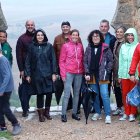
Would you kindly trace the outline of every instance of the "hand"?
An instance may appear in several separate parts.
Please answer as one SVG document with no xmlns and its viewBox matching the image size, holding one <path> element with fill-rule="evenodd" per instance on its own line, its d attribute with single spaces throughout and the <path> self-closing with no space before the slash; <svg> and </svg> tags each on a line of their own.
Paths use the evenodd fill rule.
<svg viewBox="0 0 140 140">
<path fill-rule="evenodd" d="M 27 76 L 26 79 L 28 82 L 29 84 L 31 81 L 31 80 L 30 76 Z"/>
<path fill-rule="evenodd" d="M 3 96 L 3 93 L 0 93 L 0 97 Z"/>
<path fill-rule="evenodd" d="M 132 75 L 131 77 L 130 75 L 130 80 L 135 83 L 136 81 L 137 83 L 137 81 L 134 75 Z"/>
<path fill-rule="evenodd" d="M 24 71 L 20 71 L 20 78 L 23 78 L 24 80 Z"/>
<path fill-rule="evenodd" d="M 62 78 L 63 82 L 67 81 L 66 80 L 66 78 Z"/>
<path fill-rule="evenodd" d="M 120 77 L 118 80 L 119 85 L 120 84 L 122 79 Z"/>
<path fill-rule="evenodd" d="M 86 81 L 90 81 L 90 76 L 89 75 L 85 75 L 85 77 Z"/>
<path fill-rule="evenodd" d="M 55 73 L 54 75 L 53 73 L 52 77 L 52 81 L 55 82 L 57 78 Z"/>
</svg>

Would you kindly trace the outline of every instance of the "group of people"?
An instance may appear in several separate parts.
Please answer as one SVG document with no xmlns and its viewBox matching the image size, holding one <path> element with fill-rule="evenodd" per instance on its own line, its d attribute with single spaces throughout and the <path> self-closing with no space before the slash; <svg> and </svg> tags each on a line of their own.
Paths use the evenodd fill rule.
<svg viewBox="0 0 140 140">
<path fill-rule="evenodd" d="M 44 122 L 46 119 L 51 120 L 50 109 L 53 92 L 65 92 L 62 101 L 62 109 L 61 122 L 67 122 L 67 111 L 71 98 L 72 100 L 72 119 L 79 121 L 80 119 L 79 114 L 79 106 L 81 98 L 80 99 L 83 79 L 87 81 L 88 84 L 97 94 L 93 103 L 94 113 L 92 120 L 95 121 L 101 118 L 101 112 L 104 108 L 105 116 L 105 123 L 110 125 L 111 121 L 110 94 L 112 84 L 115 93 L 117 108 L 113 113 L 113 115 L 122 115 L 119 120 L 122 121 L 128 118 L 130 122 L 135 121 L 135 117 L 137 113 L 137 108 L 129 105 L 126 101 L 126 97 L 129 91 L 136 85 L 138 77 L 136 72 L 137 66 L 140 60 L 140 45 L 138 42 L 138 36 L 136 31 L 133 27 L 126 30 L 125 26 L 120 25 L 115 29 L 116 37 L 109 33 L 109 21 L 104 19 L 100 23 L 99 30 L 94 30 L 90 32 L 87 38 L 88 44 L 85 51 L 81 40 L 79 31 L 76 29 L 71 30 L 71 24 L 67 21 L 61 24 L 62 33 L 55 37 L 53 45 L 49 43 L 45 31 L 41 29 L 35 29 L 35 23 L 31 20 L 27 20 L 25 26 L 27 31 L 18 38 L 16 48 L 16 57 L 21 79 L 26 84 L 30 84 L 33 90 L 33 94 L 37 96 L 37 110 L 40 122 Z M 5 34 L 5 39 L 7 35 L 6 31 L 0 31 L 0 40 L 1 45 L 0 54 L 0 61 L 4 61 L 0 65 L 0 104 L 4 105 L 0 109 L 0 129 L 6 128 L 4 120 L 4 114 L 14 126 L 19 126 L 16 129 L 16 134 L 20 132 L 21 128 L 19 123 L 11 112 L 9 106 L 9 101 L 10 95 L 13 89 L 12 85 L 13 83 L 11 72 L 12 58 L 11 52 L 11 48 L 6 39 L 2 42 L 1 34 Z M 31 95 L 24 93 L 24 100 L 21 100 L 21 104 L 23 111 L 22 117 L 27 117 L 29 112 L 29 102 Z M 58 86 L 54 88 L 54 82 L 59 78 L 59 83 L 60 87 Z M 7 64 L 6 56 L 9 61 L 9 64 Z M 3 68 L 8 66 L 8 72 L 7 70 Z M 140 77 L 140 66 L 138 69 Z M 11 76 L 5 75 L 10 73 Z M 70 92 L 72 88 L 74 92 Z"/>
</svg>

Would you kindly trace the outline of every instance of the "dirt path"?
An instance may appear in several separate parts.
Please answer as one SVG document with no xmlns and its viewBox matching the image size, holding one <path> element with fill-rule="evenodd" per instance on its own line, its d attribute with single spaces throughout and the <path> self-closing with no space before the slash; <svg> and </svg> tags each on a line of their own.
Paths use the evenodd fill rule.
<svg viewBox="0 0 140 140">
<path fill-rule="evenodd" d="M 118 121 L 118 117 L 112 117 L 112 124 L 108 125 L 104 123 L 104 118 L 101 120 L 94 122 L 90 119 L 92 114 L 90 115 L 89 120 L 87 126 L 85 123 L 84 115 L 82 111 L 81 117 L 81 121 L 76 121 L 71 119 L 71 113 L 68 113 L 68 122 L 63 124 L 60 120 L 60 115 L 54 116 L 52 121 L 47 121 L 41 124 L 38 120 L 38 118 L 36 114 L 31 120 L 26 120 L 25 118 L 21 118 L 21 114 L 17 114 L 19 120 L 23 128 L 23 130 L 21 134 L 17 136 L 14 137 L 14 140 L 140 140 L 140 137 L 136 137 L 139 132 L 140 134 L 140 127 L 138 127 L 137 122 L 131 122 L 127 121 L 123 122 Z"/>
</svg>

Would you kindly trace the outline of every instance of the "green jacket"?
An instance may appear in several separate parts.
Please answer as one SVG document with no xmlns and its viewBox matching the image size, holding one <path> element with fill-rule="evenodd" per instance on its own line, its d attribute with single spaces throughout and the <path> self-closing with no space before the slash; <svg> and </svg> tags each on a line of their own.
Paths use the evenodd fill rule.
<svg viewBox="0 0 140 140">
<path fill-rule="evenodd" d="M 11 66 L 13 62 L 12 49 L 8 42 L 3 43 L 1 44 L 2 48 L 2 53 L 9 61 Z"/>
<path fill-rule="evenodd" d="M 133 54 L 136 47 L 138 43 L 138 36 L 136 30 L 133 28 L 129 28 L 125 33 L 125 35 L 129 33 L 132 33 L 134 36 L 134 41 L 130 44 L 126 42 L 123 44 L 122 45 L 121 50 L 120 48 L 119 59 L 119 67 L 118 74 L 118 78 L 127 79 L 131 78 L 130 77 L 128 73 L 129 71 L 130 66 L 132 59 Z M 138 74 L 139 73 L 136 73 L 136 78 Z"/>
</svg>

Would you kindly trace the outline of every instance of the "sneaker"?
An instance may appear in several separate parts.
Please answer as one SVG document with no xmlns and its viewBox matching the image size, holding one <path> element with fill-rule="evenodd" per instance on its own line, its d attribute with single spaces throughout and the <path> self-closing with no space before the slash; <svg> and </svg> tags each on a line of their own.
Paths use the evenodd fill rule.
<svg viewBox="0 0 140 140">
<path fill-rule="evenodd" d="M 21 132 L 21 128 L 20 124 L 17 124 L 13 126 L 12 135 L 17 135 Z"/>
<path fill-rule="evenodd" d="M 140 122 L 139 121 L 138 126 L 140 126 Z"/>
<path fill-rule="evenodd" d="M 23 110 L 22 117 L 28 117 L 29 113 L 29 111 L 24 111 Z"/>
<path fill-rule="evenodd" d="M 123 111 L 121 108 L 117 108 L 112 114 L 113 116 L 120 115 L 124 112 Z"/>
<path fill-rule="evenodd" d="M 132 114 L 130 114 L 129 117 L 129 121 L 131 122 L 135 121 L 135 116 Z"/>
<path fill-rule="evenodd" d="M 119 120 L 120 121 L 125 121 L 128 117 L 125 113 Z"/>
<path fill-rule="evenodd" d="M 111 124 L 111 116 L 107 115 L 105 119 L 105 123 L 107 124 Z"/>
<path fill-rule="evenodd" d="M 100 114 L 96 113 L 95 113 L 91 119 L 94 121 L 101 120 L 102 119 Z"/>
<path fill-rule="evenodd" d="M 7 131 L 7 127 L 0 127 L 0 132 L 4 132 Z"/>
</svg>

